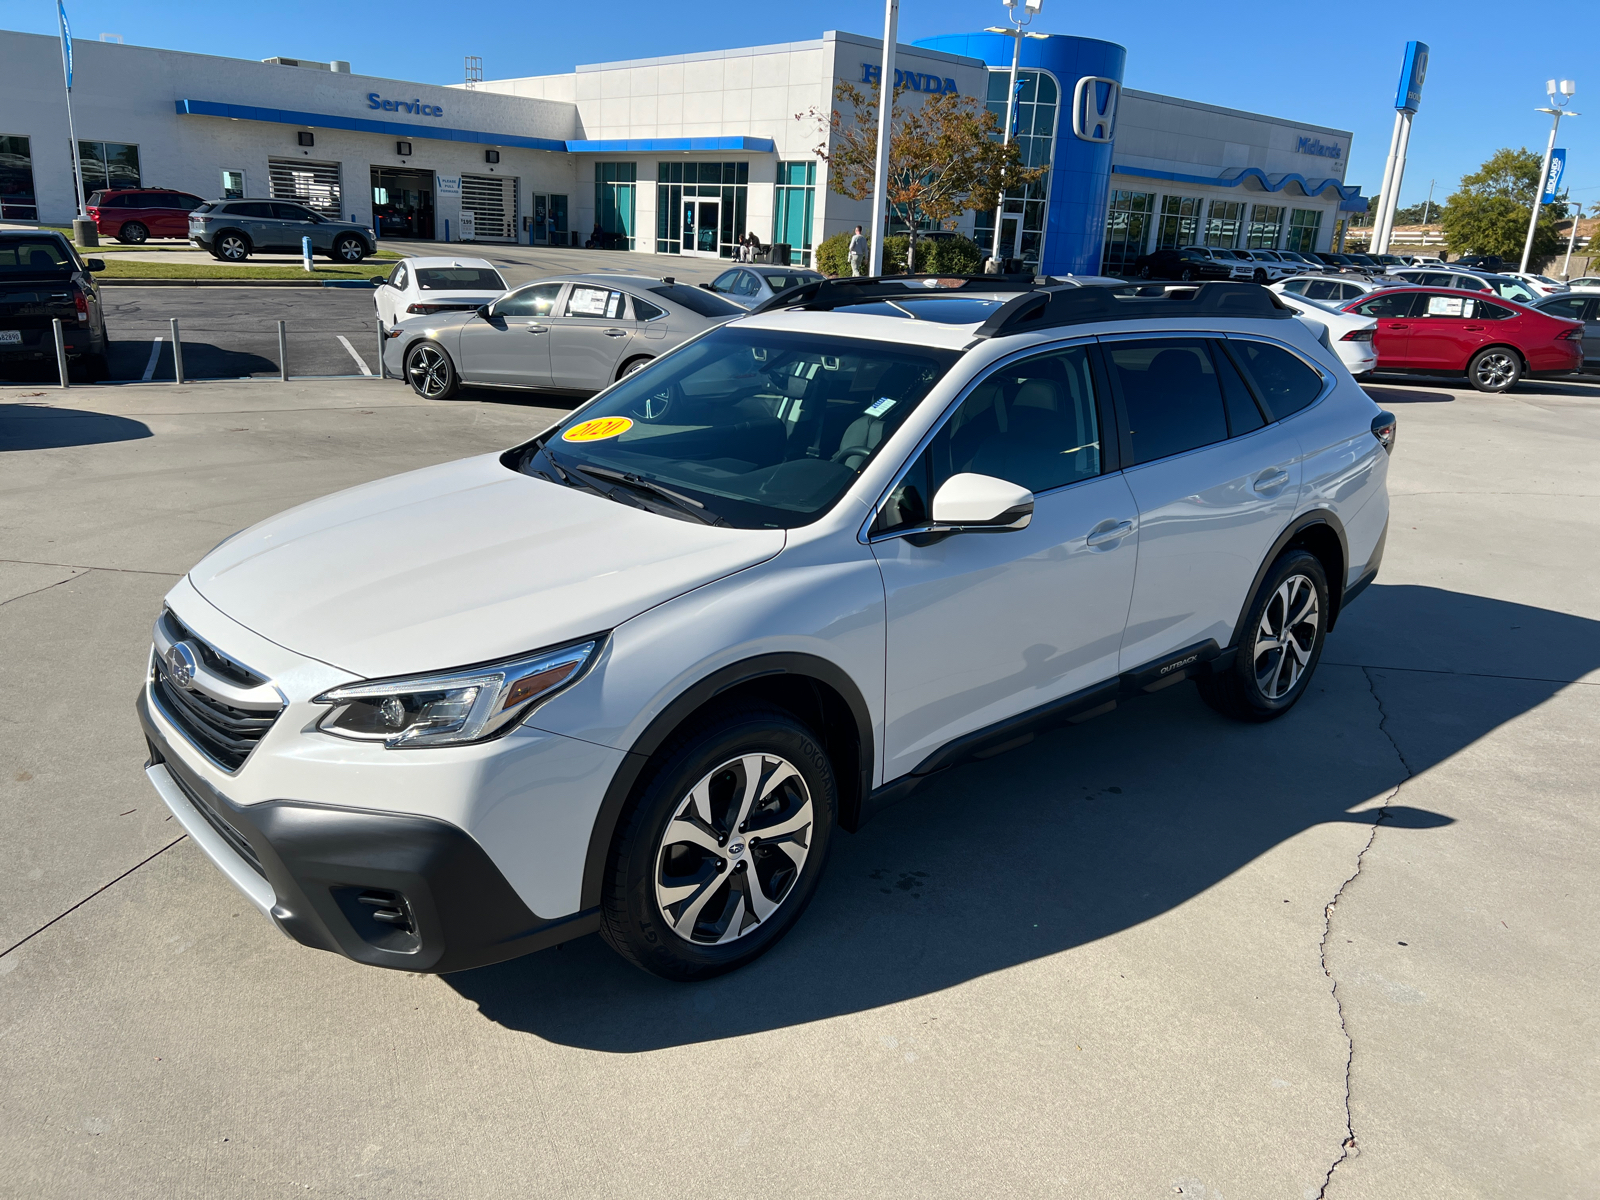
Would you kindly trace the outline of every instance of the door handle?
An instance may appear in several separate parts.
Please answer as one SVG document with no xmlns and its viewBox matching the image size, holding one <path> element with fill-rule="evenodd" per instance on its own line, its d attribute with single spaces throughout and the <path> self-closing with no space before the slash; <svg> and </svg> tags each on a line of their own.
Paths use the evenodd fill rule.
<svg viewBox="0 0 1600 1200">
<path fill-rule="evenodd" d="M 548 332 L 548 327 L 536 324 L 529 324 L 527 327 L 527 332 L 536 334 Z"/>
<path fill-rule="evenodd" d="M 1290 476 L 1286 470 L 1279 468 L 1273 468 L 1257 477 L 1253 484 L 1253 489 L 1259 493 L 1275 491 L 1283 487 L 1289 480 Z"/>
<path fill-rule="evenodd" d="M 615 338 L 627 336 L 627 332 L 620 329 L 608 329 L 604 331 L 606 336 Z"/>
<path fill-rule="evenodd" d="M 1390 323 L 1384 327 L 1390 329 L 1406 329 L 1410 327 L 1407 324 L 1401 323 Z"/>
<path fill-rule="evenodd" d="M 1135 531 L 1135 523 L 1129 519 L 1115 522 L 1103 522 L 1086 536 L 1086 545 L 1092 548 L 1096 548 L 1121 541 Z"/>
<path fill-rule="evenodd" d="M 1467 325 L 1463 326 L 1464 331 L 1479 332 L 1484 331 L 1485 327 L 1481 325 Z"/>
</svg>

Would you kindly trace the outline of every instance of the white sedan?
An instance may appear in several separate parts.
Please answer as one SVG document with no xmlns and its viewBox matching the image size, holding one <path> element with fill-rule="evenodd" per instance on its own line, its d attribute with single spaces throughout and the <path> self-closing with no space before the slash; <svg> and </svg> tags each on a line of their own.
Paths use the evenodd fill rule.
<svg viewBox="0 0 1600 1200">
<path fill-rule="evenodd" d="M 480 258 L 416 257 L 406 259 L 396 265 L 388 276 L 375 279 L 375 303 L 378 320 L 387 328 L 411 317 L 445 311 L 474 310 L 499 298 L 508 289 L 505 281 L 491 263 Z"/>
<path fill-rule="evenodd" d="M 1569 285 L 1544 275 L 1511 271 L 1504 271 L 1498 273 L 1517 280 L 1536 293 L 1538 297 L 1543 298 L 1569 291 Z"/>
<path fill-rule="evenodd" d="M 1377 323 L 1373 318 L 1347 313 L 1331 306 L 1339 300 L 1318 303 L 1295 293 L 1279 291 L 1278 299 L 1293 310 L 1300 321 L 1308 326 L 1340 359 L 1352 375 L 1360 379 L 1376 368 L 1377 358 L 1374 339 Z"/>
<path fill-rule="evenodd" d="M 1321 302 L 1336 302 L 1354 299 L 1387 286 L 1394 286 L 1407 281 L 1383 277 L 1373 280 L 1352 276 L 1331 277 L 1299 275 L 1270 284 L 1269 291 Z"/>
</svg>

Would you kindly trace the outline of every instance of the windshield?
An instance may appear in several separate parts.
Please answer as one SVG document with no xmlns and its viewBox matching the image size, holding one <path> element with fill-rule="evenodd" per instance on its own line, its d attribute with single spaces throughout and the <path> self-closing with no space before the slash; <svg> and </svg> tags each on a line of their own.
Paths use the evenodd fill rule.
<svg viewBox="0 0 1600 1200">
<path fill-rule="evenodd" d="M 1503 298 L 1518 301 L 1530 301 L 1537 298 L 1531 289 L 1516 281 L 1509 279 L 1490 279 L 1488 281 L 1492 289 Z"/>
<path fill-rule="evenodd" d="M 699 315 L 708 317 L 745 316 L 745 310 L 705 290 L 680 284 L 669 284 L 664 286 L 649 288 L 651 292 Z"/>
<path fill-rule="evenodd" d="M 31 237 L 0 240 L 0 274 L 11 275 L 66 274 L 74 270 L 76 265 L 64 240 L 54 237 Z"/>
<path fill-rule="evenodd" d="M 529 448 L 519 468 L 527 473 L 607 493 L 620 502 L 636 503 L 668 515 L 746 528 L 792 528 L 810 523 L 831 508 L 880 448 L 959 358 L 959 352 L 819 335 L 723 327 L 634 374 Z M 687 498 L 698 512 L 619 482 L 619 472 Z M 606 474 L 585 475 L 586 467 Z"/>
<path fill-rule="evenodd" d="M 451 267 L 447 268 L 417 268 L 416 275 L 420 290 L 488 290 L 503 291 L 506 285 L 498 272 L 487 268 Z"/>
<path fill-rule="evenodd" d="M 966 296 L 930 297 L 908 297 L 876 301 L 849 306 L 849 312 L 937 322 L 947 324 L 981 324 L 1002 304 L 1001 300 Z"/>
</svg>

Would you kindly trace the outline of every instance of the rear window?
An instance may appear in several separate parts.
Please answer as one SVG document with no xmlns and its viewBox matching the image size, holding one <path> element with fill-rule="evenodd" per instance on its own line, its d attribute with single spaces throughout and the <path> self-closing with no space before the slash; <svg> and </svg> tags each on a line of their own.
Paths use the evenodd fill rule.
<svg viewBox="0 0 1600 1200">
<path fill-rule="evenodd" d="M 469 267 L 451 267 L 447 268 L 418 268 L 416 272 L 419 290 L 485 290 L 504 291 L 506 286 L 501 276 L 494 269 Z"/>
<path fill-rule="evenodd" d="M 681 284 L 673 284 L 649 289 L 651 293 L 662 297 L 701 316 L 710 317 L 720 317 L 742 315 L 744 310 L 707 291 Z"/>
<path fill-rule="evenodd" d="M 765 276 L 767 284 L 774 292 L 778 292 L 807 283 L 815 282 L 821 279 L 822 275 L 782 274 L 771 274 Z"/>
<path fill-rule="evenodd" d="M 0 275 L 37 275 L 41 274 L 64 275 L 70 273 L 76 266 L 71 253 L 64 240 L 53 237 L 32 237 L 28 238 L 0 240 Z"/>
<path fill-rule="evenodd" d="M 212 202 L 203 202 L 191 211 L 195 215 L 202 215 L 212 211 L 218 207 L 216 203 Z"/>
<path fill-rule="evenodd" d="M 1277 346 L 1253 341 L 1230 339 L 1229 347 L 1256 386 L 1257 391 L 1276 420 L 1300 411 L 1315 401 L 1322 391 L 1323 377 L 1298 357 Z"/>
</svg>

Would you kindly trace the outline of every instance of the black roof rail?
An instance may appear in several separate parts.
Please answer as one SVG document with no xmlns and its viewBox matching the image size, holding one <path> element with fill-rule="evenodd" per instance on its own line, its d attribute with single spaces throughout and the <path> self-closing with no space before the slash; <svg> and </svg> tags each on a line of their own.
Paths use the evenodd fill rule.
<svg viewBox="0 0 1600 1200">
<path fill-rule="evenodd" d="M 1097 321 L 1181 317 L 1224 317 L 1266 319 L 1289 319 L 1295 314 L 1271 292 L 1258 284 L 1215 281 L 1176 285 L 1168 284 L 1085 285 L 1034 290 L 1007 301 L 974 331 L 975 338 L 992 338 L 1027 333 L 1046 328 Z"/>
<path fill-rule="evenodd" d="M 751 309 L 750 315 L 784 309 L 799 309 L 822 311 L 889 298 L 907 298 L 911 296 L 941 294 L 965 290 L 1031 292 L 1047 284 L 1043 278 L 1030 275 L 910 275 L 863 277 L 844 277 L 820 280 L 781 292 Z"/>
</svg>

